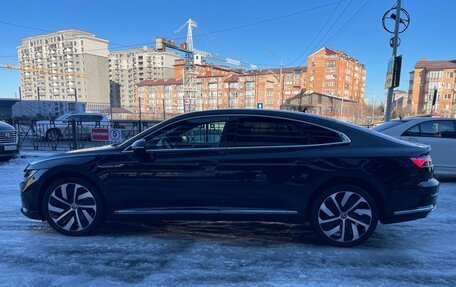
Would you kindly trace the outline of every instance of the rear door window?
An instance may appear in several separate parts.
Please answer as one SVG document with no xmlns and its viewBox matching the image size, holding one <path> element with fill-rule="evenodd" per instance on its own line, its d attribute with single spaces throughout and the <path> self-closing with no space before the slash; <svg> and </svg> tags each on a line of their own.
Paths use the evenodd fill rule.
<svg viewBox="0 0 456 287">
<path fill-rule="evenodd" d="M 426 137 L 447 138 L 456 138 L 456 133 L 454 121 L 441 121 L 435 120 L 437 121 L 427 121 L 416 125 L 403 133 L 403 136 Z"/>
<path fill-rule="evenodd" d="M 227 146 L 247 147 L 260 146 L 280 146 L 303 145 L 334 143 L 341 142 L 342 138 L 338 133 L 321 127 L 297 121 L 257 116 L 247 116 L 243 117 L 239 117 L 233 130 L 227 137 Z"/>
</svg>

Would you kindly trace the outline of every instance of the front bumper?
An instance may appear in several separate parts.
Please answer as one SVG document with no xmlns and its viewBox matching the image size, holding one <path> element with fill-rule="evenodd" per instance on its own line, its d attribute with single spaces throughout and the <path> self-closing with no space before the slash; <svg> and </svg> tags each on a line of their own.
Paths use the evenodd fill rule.
<svg viewBox="0 0 456 287">
<path fill-rule="evenodd" d="M 16 149 L 12 150 L 5 150 L 5 146 L 4 145 L 0 145 L 0 159 L 3 158 L 10 158 L 18 155 L 19 154 L 19 150 L 18 149 L 16 144 Z"/>
<path fill-rule="evenodd" d="M 404 189 L 391 194 L 385 203 L 385 215 L 382 222 L 386 224 L 414 220 L 424 218 L 432 212 L 436 207 L 439 187 L 440 183 L 434 178 L 421 182 L 411 189 Z"/>
<path fill-rule="evenodd" d="M 44 219 L 40 211 L 40 191 L 41 189 L 37 181 L 41 174 L 44 173 L 44 170 L 39 170 L 30 176 L 20 183 L 20 193 L 22 206 L 21 209 L 21 213 L 27 217 L 33 219 L 42 220 Z"/>
</svg>

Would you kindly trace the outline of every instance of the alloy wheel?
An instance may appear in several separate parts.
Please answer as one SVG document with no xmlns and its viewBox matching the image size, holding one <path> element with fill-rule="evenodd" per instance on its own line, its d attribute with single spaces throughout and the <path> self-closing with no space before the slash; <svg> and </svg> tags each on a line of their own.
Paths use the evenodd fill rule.
<svg viewBox="0 0 456 287">
<path fill-rule="evenodd" d="M 368 230 L 372 223 L 372 209 L 367 200 L 362 196 L 357 193 L 350 191 L 339 191 L 328 196 L 321 204 L 318 211 L 318 223 L 319 227 L 325 236 L 334 241 L 346 243 L 360 239 Z"/>
<path fill-rule="evenodd" d="M 94 196 L 90 190 L 80 184 L 72 183 L 68 183 L 57 186 L 52 192 L 48 199 L 48 208 L 51 219 L 56 225 L 66 231 L 73 232 L 81 231 L 87 229 L 93 222 L 96 216 L 97 210 L 96 201 Z"/>
</svg>

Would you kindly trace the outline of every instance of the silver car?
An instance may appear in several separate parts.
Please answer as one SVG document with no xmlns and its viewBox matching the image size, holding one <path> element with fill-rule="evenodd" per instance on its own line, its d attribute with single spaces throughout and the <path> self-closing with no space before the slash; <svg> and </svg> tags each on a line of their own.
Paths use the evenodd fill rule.
<svg viewBox="0 0 456 287">
<path fill-rule="evenodd" d="M 435 170 L 435 174 L 439 176 L 447 176 L 456 177 L 456 119 L 452 118 L 417 117 L 406 118 L 394 120 L 383 124 L 373 128 L 373 130 L 386 134 L 390 136 L 410 142 L 430 145 L 432 149 L 431 154 Z"/>
<path fill-rule="evenodd" d="M 89 113 L 75 113 L 73 114 L 64 114 L 57 118 L 53 121 L 46 120 L 42 121 L 37 121 L 34 129 L 35 135 L 36 135 L 49 141 L 59 141 L 57 140 L 68 138 L 72 136 L 71 129 L 71 122 L 75 120 L 78 124 L 78 136 L 81 138 L 90 138 L 91 129 L 97 126 L 98 123 L 101 126 L 107 126 L 109 123 L 107 116 L 105 114 Z"/>
</svg>

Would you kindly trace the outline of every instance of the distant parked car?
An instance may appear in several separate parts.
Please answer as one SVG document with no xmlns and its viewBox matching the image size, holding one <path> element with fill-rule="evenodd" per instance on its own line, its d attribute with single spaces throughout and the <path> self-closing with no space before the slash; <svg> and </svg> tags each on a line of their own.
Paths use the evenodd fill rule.
<svg viewBox="0 0 456 287">
<path fill-rule="evenodd" d="M 456 176 L 456 119 L 446 118 L 420 117 L 411 117 L 391 121 L 373 128 L 373 130 L 410 142 L 430 145 L 432 150 L 431 154 L 435 170 L 436 176 Z"/>
<path fill-rule="evenodd" d="M 62 115 L 54 120 L 55 121 L 45 120 L 36 122 L 35 135 L 39 136 L 48 141 L 55 141 L 66 138 L 71 137 L 72 133 L 71 127 L 71 123 L 74 119 L 76 122 L 82 124 L 77 128 L 79 138 L 90 138 L 91 130 L 93 128 L 99 123 L 101 126 L 105 126 L 109 123 L 107 115 L 103 114 L 93 113 L 75 113 L 73 114 L 66 114 Z"/>
<path fill-rule="evenodd" d="M 19 153 L 18 150 L 18 144 L 17 133 L 14 127 L 10 125 L 0 121 L 0 160 L 6 160 L 11 158 L 15 156 Z"/>
</svg>

